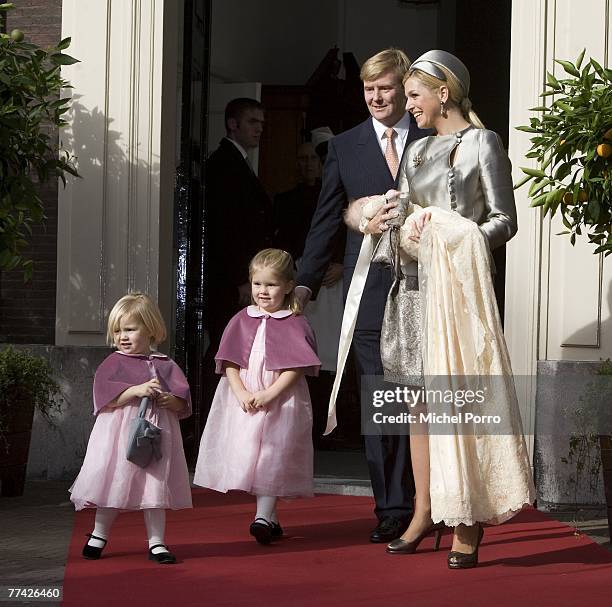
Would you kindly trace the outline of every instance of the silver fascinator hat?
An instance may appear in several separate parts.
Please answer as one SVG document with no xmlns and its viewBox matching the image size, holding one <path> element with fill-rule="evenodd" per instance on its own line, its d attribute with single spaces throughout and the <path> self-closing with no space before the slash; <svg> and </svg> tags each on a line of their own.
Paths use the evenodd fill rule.
<svg viewBox="0 0 612 607">
<path fill-rule="evenodd" d="M 441 50 L 430 50 L 422 55 L 413 62 L 410 68 L 410 73 L 414 70 L 419 70 L 443 81 L 446 81 L 446 76 L 440 67 L 444 67 L 455 76 L 461 85 L 465 97 L 469 95 L 470 81 L 470 76 L 467 67 L 455 56 L 448 52 Z"/>
</svg>

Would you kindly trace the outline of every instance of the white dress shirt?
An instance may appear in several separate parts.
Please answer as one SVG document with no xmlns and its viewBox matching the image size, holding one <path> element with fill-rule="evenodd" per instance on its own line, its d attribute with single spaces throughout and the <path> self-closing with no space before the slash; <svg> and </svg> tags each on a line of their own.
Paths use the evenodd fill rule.
<svg viewBox="0 0 612 607">
<path fill-rule="evenodd" d="M 398 158 L 401 162 L 409 131 L 410 125 L 410 117 L 409 113 L 405 113 L 403 117 L 392 127 L 397 133 L 395 140 L 395 145 Z M 372 118 L 373 126 L 383 155 L 385 154 L 387 143 L 387 139 L 384 132 L 389 128 L 374 118 Z"/>
</svg>

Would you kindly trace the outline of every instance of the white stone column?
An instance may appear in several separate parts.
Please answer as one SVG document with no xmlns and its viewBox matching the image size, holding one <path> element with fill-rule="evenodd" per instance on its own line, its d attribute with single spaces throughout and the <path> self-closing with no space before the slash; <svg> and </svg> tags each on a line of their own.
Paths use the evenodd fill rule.
<svg viewBox="0 0 612 607">
<path fill-rule="evenodd" d="M 612 328 L 609 321 L 610 311 L 607 301 L 612 286 L 610 260 L 602 266 L 599 257 L 592 255 L 593 247 L 582 241 L 572 248 L 567 236 L 556 236 L 562 229 L 560 219 L 541 218 L 541 211 L 529 207 L 528 186 L 516 190 L 519 233 L 508 245 L 506 289 L 506 335 L 515 374 L 534 377 L 518 387 L 526 434 L 532 435 L 534 426 L 537 360 L 595 360 L 612 356 Z M 529 134 L 517 131 L 513 127 L 529 124 L 529 118 L 534 115 L 528 108 L 544 104 L 540 96 L 545 90 L 546 70 L 561 78 L 562 67 L 555 63 L 555 59 L 575 60 L 582 49 L 586 48 L 585 62 L 590 56 L 607 65 L 611 22 L 610 0 L 515 0 L 512 4 L 512 28 L 509 150 L 515 183 L 523 178 L 520 166 L 533 166 L 533 161 L 524 157 L 530 146 Z"/>
<path fill-rule="evenodd" d="M 177 32 L 180 3 L 164 0 L 64 0 L 62 18 L 63 37 L 72 36 L 72 43 L 67 52 L 81 61 L 65 68 L 63 74 L 73 87 L 63 93 L 73 97 L 72 111 L 66 115 L 69 123 L 60 135 L 64 144 L 76 157 L 81 178 L 69 180 L 66 189 L 60 188 L 58 220 L 58 256 L 56 344 L 61 345 L 97 346 L 105 343 L 107 313 L 117 299 L 129 290 L 141 290 L 158 299 L 168 323 L 172 315 L 172 285 L 173 184 L 176 149 Z"/>
</svg>

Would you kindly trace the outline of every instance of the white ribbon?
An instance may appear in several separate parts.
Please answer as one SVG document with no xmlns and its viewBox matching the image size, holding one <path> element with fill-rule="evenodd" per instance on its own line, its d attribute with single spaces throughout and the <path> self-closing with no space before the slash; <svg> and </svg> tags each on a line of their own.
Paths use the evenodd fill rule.
<svg viewBox="0 0 612 607">
<path fill-rule="evenodd" d="M 366 234 L 363 238 L 357 262 L 348 292 L 343 314 L 338 354 L 336 374 L 329 402 L 327 424 L 324 435 L 331 433 L 337 427 L 336 408 L 336 401 L 351 343 L 355 327 L 361 299 L 367 277 L 374 248 L 374 240 L 370 234 Z"/>
</svg>

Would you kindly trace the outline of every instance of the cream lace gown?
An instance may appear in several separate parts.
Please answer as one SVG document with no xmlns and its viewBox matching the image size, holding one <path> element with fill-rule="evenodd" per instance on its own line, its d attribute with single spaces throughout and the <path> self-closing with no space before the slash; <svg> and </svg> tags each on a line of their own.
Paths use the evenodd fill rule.
<svg viewBox="0 0 612 607">
<path fill-rule="evenodd" d="M 424 210 L 417 207 L 402 229 L 402 245 L 411 256 L 418 257 L 419 283 L 423 329 L 422 354 L 426 388 L 439 387 L 436 378 L 444 377 L 449 387 L 459 388 L 467 375 L 472 388 L 474 381 L 488 391 L 485 401 L 475 413 L 498 415 L 500 422 L 430 426 L 430 489 L 433 522 L 443 521 L 449 526 L 479 522 L 498 524 L 511 517 L 525 505 L 533 502 L 535 494 L 508 352 L 503 334 L 492 283 L 488 246 L 478 225 L 455 212 L 433 207 L 426 208 L 433 216 L 423 231 L 418 249 L 407 238 L 410 223 Z"/>
<path fill-rule="evenodd" d="M 432 219 L 423 232 L 417 257 L 423 331 L 422 353 L 426 387 L 442 376 L 452 389 L 461 388 L 464 382 L 488 390 L 484 404 L 473 407 L 473 412 L 498 415 L 501 423 L 467 423 L 429 426 L 432 517 L 435 522 L 443 521 L 450 526 L 478 522 L 501 523 L 534 499 L 535 494 L 508 354 L 493 290 L 489 249 L 501 246 L 513 236 L 517 227 L 510 162 L 497 133 L 470 126 L 452 135 L 425 137 L 413 143 L 405 153 L 399 177 L 400 190 L 408 192 L 416 210 L 410 222 L 422 206 L 432 213 Z M 438 412 L 449 409 L 429 403 L 427 407 Z M 417 274 L 415 264 L 408 264 L 407 274 Z"/>
</svg>

